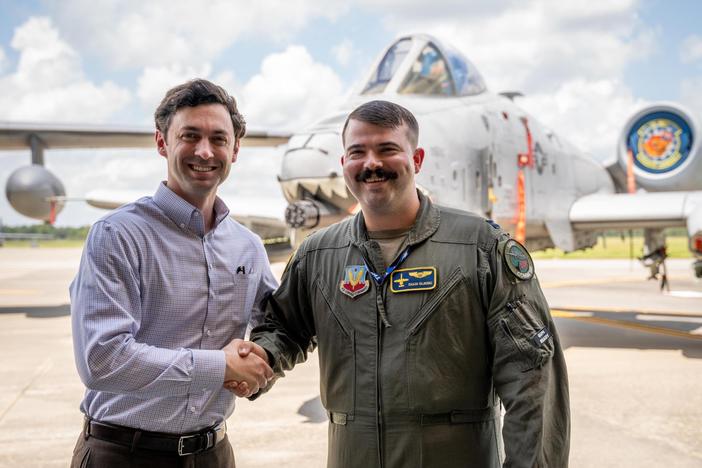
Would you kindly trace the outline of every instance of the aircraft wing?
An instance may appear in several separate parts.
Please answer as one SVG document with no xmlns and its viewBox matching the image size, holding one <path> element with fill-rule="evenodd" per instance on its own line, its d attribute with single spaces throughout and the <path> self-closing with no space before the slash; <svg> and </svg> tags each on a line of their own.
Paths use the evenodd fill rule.
<svg viewBox="0 0 702 468">
<path fill-rule="evenodd" d="M 45 148 L 60 149 L 87 148 L 138 148 L 143 147 L 150 148 L 154 147 L 154 131 L 153 127 L 76 124 L 37 123 L 0 121 L 0 150 L 10 150 L 25 149 L 32 146 L 32 140 L 36 141 Z M 243 146 L 274 146 L 287 143 L 290 133 L 261 130 L 261 129 L 250 128 L 242 141 Z"/>
<path fill-rule="evenodd" d="M 286 204 L 282 195 L 277 197 L 254 197 L 238 196 L 229 198 L 225 197 L 224 201 L 230 209 L 231 217 L 261 237 L 268 253 L 270 261 L 280 261 L 285 260 L 291 251 L 290 244 L 290 231 L 282 216 L 285 210 Z M 150 194 L 138 191 L 120 190 L 96 190 L 89 192 L 83 199 L 67 198 L 67 200 L 82 200 L 94 207 L 107 210 L 114 209 Z"/>
<path fill-rule="evenodd" d="M 571 207 L 569 217 L 574 229 L 579 230 L 628 229 L 677 227 L 686 227 L 691 238 L 702 233 L 702 191 L 691 191 L 687 192 L 656 192 L 650 193 L 644 192 L 632 194 L 594 194 L 585 196 L 575 201 Z"/>
</svg>

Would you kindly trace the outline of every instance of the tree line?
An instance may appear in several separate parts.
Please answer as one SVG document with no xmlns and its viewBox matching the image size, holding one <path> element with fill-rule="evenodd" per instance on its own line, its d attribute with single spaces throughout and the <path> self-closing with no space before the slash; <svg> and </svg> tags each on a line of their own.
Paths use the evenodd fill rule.
<svg viewBox="0 0 702 468">
<path fill-rule="evenodd" d="M 77 227 L 58 227 L 47 224 L 36 224 L 34 225 L 12 226 L 0 226 L 0 230 L 5 233 L 30 234 L 47 234 L 53 236 L 54 239 L 79 240 L 85 240 L 89 231 L 90 227 L 89 225 Z"/>
</svg>

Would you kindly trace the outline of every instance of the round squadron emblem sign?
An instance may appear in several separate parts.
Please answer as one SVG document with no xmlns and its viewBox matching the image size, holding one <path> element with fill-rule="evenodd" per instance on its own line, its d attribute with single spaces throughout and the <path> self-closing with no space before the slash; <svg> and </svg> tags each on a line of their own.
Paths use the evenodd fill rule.
<svg viewBox="0 0 702 468">
<path fill-rule="evenodd" d="M 532 278 L 534 274 L 534 267 L 532 259 L 526 249 L 519 243 L 513 239 L 509 239 L 505 245 L 504 254 L 504 260 L 509 271 L 516 277 L 521 280 L 528 280 Z"/>
<path fill-rule="evenodd" d="M 634 155 L 634 163 L 638 168 L 647 172 L 656 174 L 669 172 L 681 166 L 689 156 L 692 142 L 692 134 L 686 121 L 676 114 L 669 112 L 655 112 L 637 121 L 629 133 L 628 144 Z"/>
</svg>

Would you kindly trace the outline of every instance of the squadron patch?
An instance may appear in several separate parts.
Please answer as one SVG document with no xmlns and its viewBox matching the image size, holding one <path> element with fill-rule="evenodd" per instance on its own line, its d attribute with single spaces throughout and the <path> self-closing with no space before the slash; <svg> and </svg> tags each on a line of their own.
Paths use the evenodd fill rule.
<svg viewBox="0 0 702 468">
<path fill-rule="evenodd" d="M 486 222 L 492 227 L 497 230 L 501 229 L 499 225 L 494 220 L 490 219 L 486 219 Z"/>
<path fill-rule="evenodd" d="M 412 268 L 396 270 L 392 273 L 390 285 L 393 293 L 409 292 L 414 291 L 430 290 L 436 288 L 437 280 L 435 267 L 421 267 L 417 268 Z"/>
<path fill-rule="evenodd" d="M 513 239 L 509 239 L 505 245 L 503 257 L 508 270 L 517 278 L 521 280 L 528 280 L 532 278 L 534 274 L 534 267 L 533 262 L 528 252 L 520 243 Z"/>
<path fill-rule="evenodd" d="M 340 283 L 340 288 L 341 292 L 352 298 L 354 298 L 368 291 L 370 284 L 366 277 L 367 273 L 367 267 L 364 265 L 353 265 L 345 267 L 344 276 Z"/>
</svg>

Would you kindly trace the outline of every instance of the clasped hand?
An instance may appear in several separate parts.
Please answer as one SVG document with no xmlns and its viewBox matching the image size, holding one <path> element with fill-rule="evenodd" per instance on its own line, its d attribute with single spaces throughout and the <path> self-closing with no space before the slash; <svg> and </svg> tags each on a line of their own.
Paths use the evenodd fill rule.
<svg viewBox="0 0 702 468">
<path fill-rule="evenodd" d="M 269 365 L 266 351 L 257 344 L 239 339 L 235 339 L 223 348 L 226 360 L 226 366 L 224 382 L 224 387 L 240 397 L 248 397 L 256 393 L 262 388 L 266 387 L 268 383 L 273 377 L 273 372 Z"/>
</svg>

